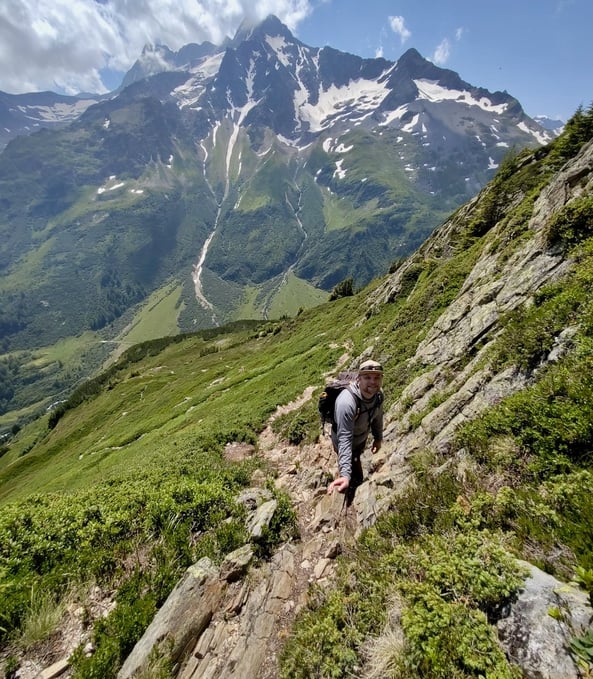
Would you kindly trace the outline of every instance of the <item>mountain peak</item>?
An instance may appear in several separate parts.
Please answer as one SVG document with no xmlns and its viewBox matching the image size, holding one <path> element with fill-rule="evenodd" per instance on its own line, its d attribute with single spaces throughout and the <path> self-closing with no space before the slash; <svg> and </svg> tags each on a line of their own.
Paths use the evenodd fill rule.
<svg viewBox="0 0 593 679">
<path fill-rule="evenodd" d="M 293 40 L 294 38 L 288 27 L 281 22 L 275 15 L 270 14 L 262 21 L 258 23 L 250 19 L 245 19 L 240 25 L 232 41 L 234 45 L 240 44 L 241 42 L 255 38 L 260 38 L 266 35 L 275 36 L 280 35 Z"/>
<path fill-rule="evenodd" d="M 397 71 L 403 74 L 409 75 L 415 78 L 419 77 L 441 81 L 446 74 L 454 74 L 459 81 L 460 79 L 456 73 L 447 69 L 440 68 L 432 62 L 425 58 L 414 48 L 410 48 L 397 60 Z"/>
<path fill-rule="evenodd" d="M 410 48 L 402 54 L 398 60 L 398 64 L 418 64 L 425 63 L 428 61 L 414 48 Z"/>
</svg>

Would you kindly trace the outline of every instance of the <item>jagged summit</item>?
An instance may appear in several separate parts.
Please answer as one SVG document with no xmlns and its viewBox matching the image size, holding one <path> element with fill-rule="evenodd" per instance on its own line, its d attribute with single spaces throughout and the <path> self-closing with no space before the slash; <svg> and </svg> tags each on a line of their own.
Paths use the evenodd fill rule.
<svg viewBox="0 0 593 679">
<path fill-rule="evenodd" d="M 299 41 L 275 15 L 269 15 L 261 22 L 245 19 L 232 39 L 217 45 L 207 42 L 199 44 L 191 43 L 174 52 L 165 45 L 147 45 L 138 59 L 124 77 L 118 92 L 135 83 L 167 71 L 188 72 L 188 86 L 179 92 L 194 99 L 212 97 L 217 110 L 225 110 L 224 94 L 217 90 L 230 88 L 239 98 L 239 102 L 230 101 L 230 107 L 245 106 L 248 96 L 262 110 L 243 120 L 244 124 L 257 119 L 268 124 L 275 119 L 274 132 L 296 141 L 311 142 L 311 134 L 325 130 L 337 119 L 369 128 L 381 112 L 389 118 L 387 125 L 393 127 L 403 114 L 399 107 L 412 105 L 417 99 L 426 99 L 428 90 L 439 84 L 441 101 L 458 102 L 460 106 L 482 106 L 489 101 L 492 106 L 504 106 L 513 126 L 521 126 L 520 134 L 533 136 L 540 143 L 553 137 L 550 133 L 525 115 L 516 99 L 505 93 L 493 93 L 467 83 L 454 71 L 440 68 L 426 59 L 414 48 L 410 48 L 394 63 L 382 58 L 366 59 L 327 47 L 310 47 Z M 57 94 L 54 100 L 44 102 L 45 109 L 40 109 L 35 95 L 26 95 L 10 113 L 11 96 L 7 94 L 6 111 L 0 112 L 9 124 L 0 133 L 0 143 L 31 129 L 31 120 L 44 127 L 58 127 L 72 120 L 88 106 L 106 97 L 73 98 L 70 109 Z M 348 122 L 341 113 L 334 117 L 332 111 L 348 110 L 358 110 L 358 116 Z M 192 91 L 190 78 L 198 73 L 202 76 L 195 84 L 201 91 Z M 456 116 L 472 117 L 473 111 L 457 111 Z M 432 87 L 420 87 L 418 81 L 429 83 Z M 496 160 L 496 149 L 488 155 Z M 294 108 L 294 114 L 288 114 L 287 107 Z M 208 109 L 209 102 L 204 100 L 202 107 Z M 208 95 L 202 91 L 209 84 Z M 328 96 L 334 86 L 338 89 Z"/>
<path fill-rule="evenodd" d="M 244 19 L 237 30 L 232 41 L 232 46 L 240 45 L 242 42 L 254 39 L 265 39 L 266 36 L 280 36 L 292 41 L 295 39 L 286 25 L 280 21 L 276 15 L 269 14 L 265 19 L 259 22 L 252 19 Z"/>
</svg>

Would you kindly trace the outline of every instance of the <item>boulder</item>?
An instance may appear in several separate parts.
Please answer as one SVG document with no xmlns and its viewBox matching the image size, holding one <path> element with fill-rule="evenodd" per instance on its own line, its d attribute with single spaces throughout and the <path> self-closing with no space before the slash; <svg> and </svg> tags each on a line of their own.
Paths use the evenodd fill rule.
<svg viewBox="0 0 593 679">
<path fill-rule="evenodd" d="M 498 622 L 497 628 L 500 641 L 509 659 L 521 667 L 524 679 L 579 679 L 581 675 L 568 646 L 572 638 L 583 634 L 592 627 L 593 613 L 586 593 L 573 585 L 561 582 L 530 564 L 522 562 L 530 574 L 516 601 L 511 605 L 509 615 Z"/>
</svg>

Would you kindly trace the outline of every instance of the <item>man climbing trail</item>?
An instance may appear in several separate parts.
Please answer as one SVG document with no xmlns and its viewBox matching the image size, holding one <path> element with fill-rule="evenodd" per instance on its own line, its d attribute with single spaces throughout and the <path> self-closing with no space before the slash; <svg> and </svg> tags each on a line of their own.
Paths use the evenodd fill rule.
<svg viewBox="0 0 593 679">
<path fill-rule="evenodd" d="M 383 368 L 377 361 L 366 360 L 359 366 L 357 379 L 347 388 L 343 389 L 336 399 L 334 421 L 331 432 L 332 445 L 338 456 L 338 477 L 328 485 L 329 495 L 336 490 L 345 494 L 345 500 L 347 507 L 352 503 L 356 489 L 363 481 L 361 456 L 365 449 L 369 433 L 373 435 L 372 453 L 376 453 L 381 448 L 383 433 L 383 394 L 382 390 Z"/>
</svg>

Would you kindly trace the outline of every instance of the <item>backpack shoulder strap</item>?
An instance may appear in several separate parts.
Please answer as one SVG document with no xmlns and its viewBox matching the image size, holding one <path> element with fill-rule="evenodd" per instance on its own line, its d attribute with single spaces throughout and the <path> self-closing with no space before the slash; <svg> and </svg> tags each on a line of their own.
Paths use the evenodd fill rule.
<svg viewBox="0 0 593 679">
<path fill-rule="evenodd" d="M 356 407 L 356 411 L 355 413 L 354 420 L 357 419 L 361 412 L 361 400 L 357 395 L 351 388 L 349 384 L 348 385 L 344 385 L 341 391 L 347 391 L 351 394 L 354 399 Z M 332 429 L 337 428 L 337 423 L 334 416 L 332 424 Z M 336 406 L 334 402 L 334 411 Z"/>
<path fill-rule="evenodd" d="M 353 396 L 356 406 L 356 411 L 355 418 L 353 419 L 357 419 L 361 412 L 361 407 L 362 405 L 361 400 L 357 394 L 351 389 L 350 385 L 349 385 L 344 388 Z"/>
</svg>

